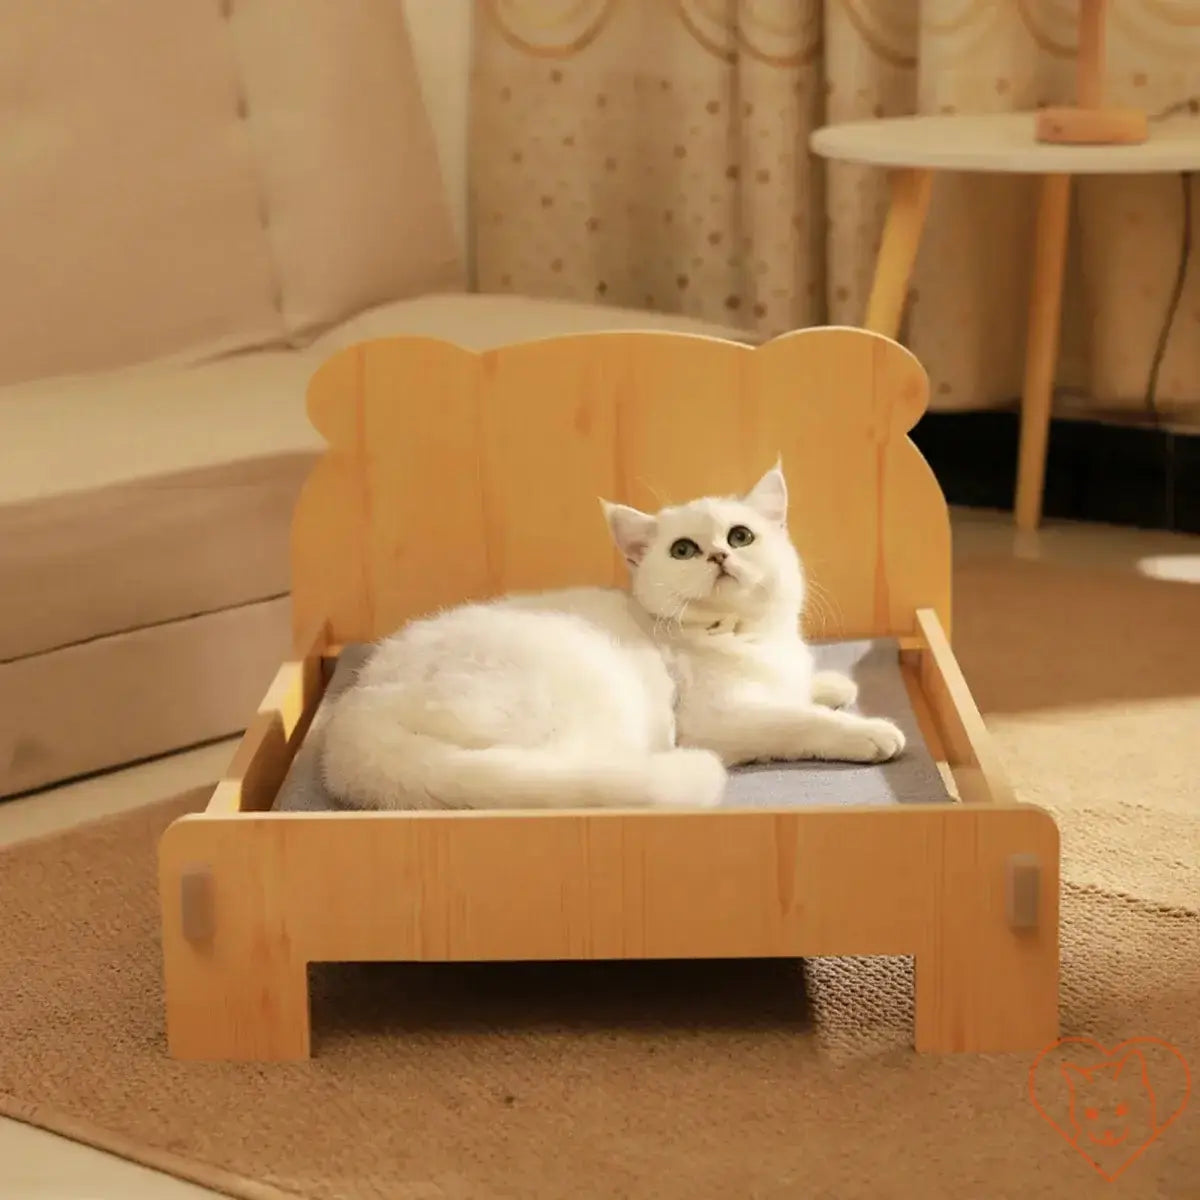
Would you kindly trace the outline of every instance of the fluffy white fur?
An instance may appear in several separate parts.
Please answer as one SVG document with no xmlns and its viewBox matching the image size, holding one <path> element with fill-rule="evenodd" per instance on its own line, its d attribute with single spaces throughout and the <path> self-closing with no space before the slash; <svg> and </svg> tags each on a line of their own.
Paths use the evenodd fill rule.
<svg viewBox="0 0 1200 1200">
<path fill-rule="evenodd" d="M 630 589 L 575 588 L 463 605 L 410 623 L 379 643 L 355 682 L 333 702 L 320 752 L 326 786 L 346 803 L 365 808 L 447 808 L 713 806 L 721 802 L 728 766 L 755 761 L 819 759 L 870 763 L 892 758 L 905 746 L 902 732 L 889 721 L 838 711 L 856 697 L 855 684 L 845 676 L 814 672 L 812 653 L 798 631 L 806 591 L 803 568 L 787 533 L 787 488 L 778 465 L 741 498 L 703 498 L 651 514 L 601 501 L 614 540 L 630 566 Z"/>
</svg>

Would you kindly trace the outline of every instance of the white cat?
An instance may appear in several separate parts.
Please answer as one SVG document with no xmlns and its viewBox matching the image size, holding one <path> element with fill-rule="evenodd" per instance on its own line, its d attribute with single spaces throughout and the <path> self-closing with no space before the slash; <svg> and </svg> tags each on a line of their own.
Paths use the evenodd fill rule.
<svg viewBox="0 0 1200 1200">
<path fill-rule="evenodd" d="M 787 489 L 778 465 L 741 498 L 703 498 L 653 514 L 601 501 L 614 540 L 630 566 L 631 590 L 581 587 L 470 603 L 411 622 L 378 644 L 353 684 L 334 701 L 323 733 L 322 766 L 326 787 L 345 804 L 370 809 L 443 808 L 714 806 L 722 799 L 728 766 L 762 760 L 883 761 L 903 751 L 904 735 L 889 721 L 837 711 L 856 697 L 856 684 L 842 675 L 814 672 L 812 654 L 798 630 L 806 590 L 803 569 L 787 532 Z"/>
</svg>

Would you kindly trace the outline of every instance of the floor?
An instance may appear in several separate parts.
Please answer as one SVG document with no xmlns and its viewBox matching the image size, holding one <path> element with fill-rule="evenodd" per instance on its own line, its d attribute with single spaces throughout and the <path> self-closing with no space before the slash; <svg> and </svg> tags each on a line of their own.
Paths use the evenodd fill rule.
<svg viewBox="0 0 1200 1200">
<path fill-rule="evenodd" d="M 1200 581 L 1200 537 L 1118 528 L 1051 523 L 1035 535 L 1016 534 L 1006 514 L 964 510 L 954 513 L 955 554 L 959 558 L 1001 556 L 1104 565 L 1166 578 Z M 0 1119 L 0 1196 L 5 1200 L 199 1200 L 216 1194 L 15 1122 Z M 229 741 L 197 749 L 26 798 L 0 803 L 0 845 L 62 828 L 80 820 L 133 807 L 208 783 L 219 776 L 232 754 L 235 742 Z"/>
<path fill-rule="evenodd" d="M 0 1118 L 0 1196 L 5 1200 L 200 1200 L 217 1194 L 23 1124 Z M 48 833 L 80 821 L 136 807 L 208 783 L 223 774 L 236 745 L 235 740 L 200 748 L 28 797 L 0 803 L 0 845 Z"/>
</svg>

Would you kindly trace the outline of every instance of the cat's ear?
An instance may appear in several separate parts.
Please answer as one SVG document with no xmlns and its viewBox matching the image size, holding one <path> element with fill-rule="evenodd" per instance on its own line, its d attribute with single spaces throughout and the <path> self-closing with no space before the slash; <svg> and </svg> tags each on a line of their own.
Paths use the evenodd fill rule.
<svg viewBox="0 0 1200 1200">
<path fill-rule="evenodd" d="M 781 460 L 777 459 L 776 463 L 754 486 L 743 498 L 743 502 L 773 524 L 784 526 L 787 521 L 788 498 L 786 481 L 782 469 Z"/>
<path fill-rule="evenodd" d="M 1087 1070 L 1070 1063 L 1062 1063 L 1059 1071 L 1073 1092 L 1077 1086 L 1091 1083 L 1091 1073 Z"/>
<path fill-rule="evenodd" d="M 611 503 L 602 499 L 600 503 L 614 541 L 627 563 L 635 566 L 640 563 L 647 550 L 656 528 L 656 518 L 632 507 Z"/>
<path fill-rule="evenodd" d="M 1145 1060 L 1141 1052 L 1136 1049 L 1131 1049 L 1113 1066 L 1113 1079 L 1119 1082 L 1124 1074 L 1131 1075 L 1140 1074 L 1147 1085 L 1150 1085 Z"/>
</svg>

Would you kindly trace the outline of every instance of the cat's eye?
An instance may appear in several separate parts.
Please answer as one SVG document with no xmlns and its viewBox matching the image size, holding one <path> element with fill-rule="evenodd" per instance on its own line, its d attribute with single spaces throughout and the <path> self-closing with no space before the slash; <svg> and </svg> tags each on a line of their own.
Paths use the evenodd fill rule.
<svg viewBox="0 0 1200 1200">
<path fill-rule="evenodd" d="M 749 528 L 743 525 L 735 525 L 728 531 L 727 540 L 730 548 L 738 548 L 747 546 L 754 541 L 755 535 Z"/>
<path fill-rule="evenodd" d="M 699 555 L 701 551 L 697 543 L 687 538 L 681 538 L 676 540 L 671 544 L 669 552 L 673 558 L 683 560 Z"/>
</svg>

